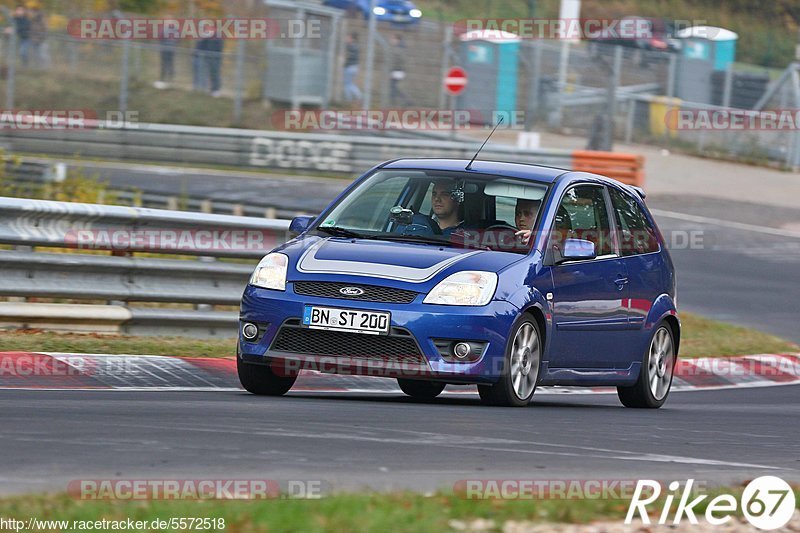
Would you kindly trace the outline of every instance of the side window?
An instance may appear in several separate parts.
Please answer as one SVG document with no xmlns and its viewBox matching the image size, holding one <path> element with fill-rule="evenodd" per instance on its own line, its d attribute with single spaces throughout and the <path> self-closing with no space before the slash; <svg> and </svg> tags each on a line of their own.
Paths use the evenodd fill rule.
<svg viewBox="0 0 800 533">
<path fill-rule="evenodd" d="M 586 185 L 573 187 L 566 192 L 561 202 L 555 218 L 554 231 L 554 243 L 561 244 L 565 239 L 570 238 L 589 240 L 595 244 L 598 256 L 611 254 L 615 253 L 610 230 L 609 216 L 602 187 Z"/>
<path fill-rule="evenodd" d="M 609 186 L 612 204 L 616 213 L 619 225 L 621 254 L 627 256 L 655 252 L 659 251 L 659 242 L 655 230 L 640 207 L 637 201 L 629 195 Z"/>
</svg>

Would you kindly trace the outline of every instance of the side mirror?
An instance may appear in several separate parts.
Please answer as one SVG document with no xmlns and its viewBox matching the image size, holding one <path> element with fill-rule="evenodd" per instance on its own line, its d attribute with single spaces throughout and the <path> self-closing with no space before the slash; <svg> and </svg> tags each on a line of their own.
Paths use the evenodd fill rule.
<svg viewBox="0 0 800 533">
<path fill-rule="evenodd" d="M 560 264 L 566 261 L 585 260 L 595 259 L 597 256 L 595 244 L 591 241 L 580 239 L 566 239 L 563 244 L 563 249 L 560 254 L 557 253 L 556 263 Z"/>
<path fill-rule="evenodd" d="M 290 224 L 289 228 L 289 232 L 295 235 L 302 233 L 308 229 L 317 217 L 311 216 L 298 216 L 293 218 Z"/>
</svg>

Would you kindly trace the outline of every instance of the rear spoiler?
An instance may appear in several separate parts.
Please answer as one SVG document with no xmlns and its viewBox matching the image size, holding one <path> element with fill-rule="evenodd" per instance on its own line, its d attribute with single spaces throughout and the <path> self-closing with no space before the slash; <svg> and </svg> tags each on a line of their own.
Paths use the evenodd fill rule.
<svg viewBox="0 0 800 533">
<path fill-rule="evenodd" d="M 646 198 L 646 194 L 644 190 L 640 187 L 631 185 L 628 186 L 635 191 L 643 200 Z"/>
</svg>

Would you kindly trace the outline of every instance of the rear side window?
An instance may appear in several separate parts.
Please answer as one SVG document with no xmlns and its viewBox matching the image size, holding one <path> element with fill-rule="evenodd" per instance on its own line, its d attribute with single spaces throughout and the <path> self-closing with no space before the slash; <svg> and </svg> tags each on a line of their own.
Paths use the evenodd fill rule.
<svg viewBox="0 0 800 533">
<path fill-rule="evenodd" d="M 655 252 L 659 251 L 659 244 L 656 232 L 639 205 L 633 197 L 614 188 L 608 187 L 614 209 L 618 220 L 620 237 L 620 251 L 623 256 L 627 256 Z"/>
<path fill-rule="evenodd" d="M 609 227 L 609 217 L 606 207 L 606 203 L 602 188 L 594 185 L 584 185 L 571 188 L 565 193 L 555 218 L 554 230 L 556 242 L 560 244 L 567 238 L 572 238 L 588 240 L 595 244 L 598 256 L 606 255 L 615 253 Z"/>
</svg>

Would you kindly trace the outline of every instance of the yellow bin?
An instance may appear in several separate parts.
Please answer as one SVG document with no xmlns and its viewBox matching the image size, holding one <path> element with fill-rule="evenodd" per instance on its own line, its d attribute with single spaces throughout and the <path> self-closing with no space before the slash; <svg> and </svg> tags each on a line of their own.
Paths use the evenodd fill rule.
<svg viewBox="0 0 800 533">
<path fill-rule="evenodd" d="M 662 96 L 656 96 L 651 100 L 649 112 L 650 126 L 650 133 L 654 136 L 664 136 L 677 137 L 677 121 L 681 103 L 681 99 Z"/>
</svg>

